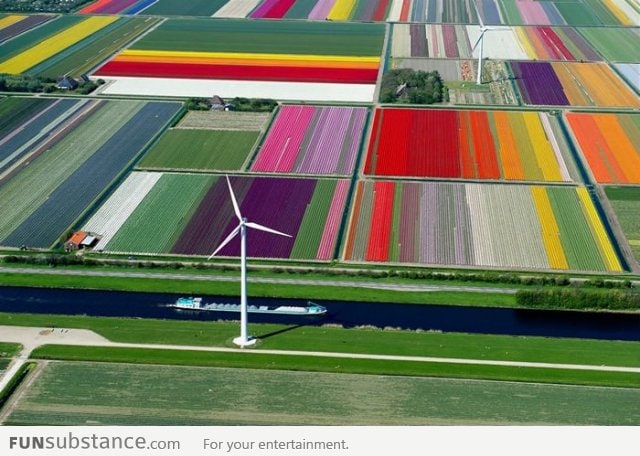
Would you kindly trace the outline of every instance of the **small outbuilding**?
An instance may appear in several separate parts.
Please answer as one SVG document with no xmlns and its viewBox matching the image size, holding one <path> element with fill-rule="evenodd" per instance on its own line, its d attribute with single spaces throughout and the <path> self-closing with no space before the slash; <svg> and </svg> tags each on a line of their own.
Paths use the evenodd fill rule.
<svg viewBox="0 0 640 456">
<path fill-rule="evenodd" d="M 72 235 L 64 245 L 64 249 L 67 251 L 79 250 L 82 246 L 83 241 L 88 237 L 88 233 L 83 231 L 77 231 Z"/>
</svg>

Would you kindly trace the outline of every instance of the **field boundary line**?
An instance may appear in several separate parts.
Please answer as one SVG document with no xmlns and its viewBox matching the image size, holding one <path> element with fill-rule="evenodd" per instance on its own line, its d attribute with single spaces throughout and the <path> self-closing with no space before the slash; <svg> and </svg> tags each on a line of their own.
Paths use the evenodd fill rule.
<svg viewBox="0 0 640 456">
<path fill-rule="evenodd" d="M 78 346 L 145 349 L 211 352 L 245 354 L 272 355 L 348 359 L 361 359 L 387 361 L 404 361 L 411 362 L 457 364 L 552 369 L 592 371 L 634 373 L 640 374 L 640 367 L 573 364 L 540 362 L 456 358 L 350 353 L 307 351 L 260 349 L 255 350 L 234 348 L 181 345 L 126 343 L 112 342 L 89 330 L 85 330 L 58 328 L 48 333 L 46 328 L 30 327 L 0 326 L 3 341 L 20 343 L 32 349 L 43 345 L 52 344 Z M 44 333 L 48 337 L 41 337 Z"/>
</svg>

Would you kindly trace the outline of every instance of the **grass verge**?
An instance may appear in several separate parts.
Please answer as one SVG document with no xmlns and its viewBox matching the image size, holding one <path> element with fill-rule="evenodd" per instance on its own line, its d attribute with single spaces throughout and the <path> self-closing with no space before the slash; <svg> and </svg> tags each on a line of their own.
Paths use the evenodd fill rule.
<svg viewBox="0 0 640 456">
<path fill-rule="evenodd" d="M 120 363 L 226 367 L 335 373 L 457 378 L 581 385 L 597 386 L 640 387 L 637 374 L 534 368 L 519 368 L 500 366 L 472 365 L 442 363 L 313 357 L 289 355 L 275 355 L 246 352 L 230 353 L 215 353 L 211 352 L 101 347 L 85 347 L 49 345 L 36 349 L 32 354 L 33 358 L 73 361 L 114 362 Z"/>
<path fill-rule="evenodd" d="M 267 349 L 415 356 L 421 356 L 519 361 L 640 367 L 640 342 L 632 342 L 472 334 L 362 329 L 344 329 L 337 327 L 314 327 L 266 324 L 255 324 L 250 326 L 250 333 L 261 340 L 259 348 Z M 238 324 L 233 322 L 174 321 L 146 319 L 0 313 L 0 325 L 89 329 L 114 342 L 229 347 L 229 340 L 238 335 Z"/>
<path fill-rule="evenodd" d="M 18 354 L 22 348 L 21 344 L 12 343 L 0 342 L 0 358 L 11 358 Z M 0 340 L 2 339 L 2 335 L 0 333 Z"/>
<path fill-rule="evenodd" d="M 411 292 L 350 287 L 328 287 L 324 285 L 299 285 L 276 283 L 250 283 L 250 292 L 252 297 L 268 297 L 375 302 L 392 302 L 399 303 L 465 305 L 499 307 L 516 307 L 515 295 L 455 291 Z M 78 275 L 69 275 L 14 273 L 0 273 L 0 285 L 5 286 L 90 289 L 205 295 L 238 296 L 240 286 L 235 282 L 225 282 L 169 278 L 165 279 L 128 277 L 86 277 L 79 270 Z"/>
<path fill-rule="evenodd" d="M 19 368 L 13 377 L 2 391 L 0 391 L 0 410 L 9 399 L 13 393 L 19 386 L 23 380 L 28 374 L 33 369 L 36 367 L 36 363 L 32 362 L 30 363 L 26 363 Z"/>
</svg>

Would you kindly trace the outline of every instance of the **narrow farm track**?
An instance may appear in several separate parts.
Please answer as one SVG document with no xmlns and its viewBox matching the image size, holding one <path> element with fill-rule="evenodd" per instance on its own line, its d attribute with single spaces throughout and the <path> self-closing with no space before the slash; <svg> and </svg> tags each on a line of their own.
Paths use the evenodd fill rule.
<svg viewBox="0 0 640 456">
<path fill-rule="evenodd" d="M 333 280 L 299 279 L 254 277 L 249 277 L 249 283 L 320 286 L 331 287 L 353 287 L 413 292 L 426 292 L 431 291 L 438 292 L 447 291 L 483 293 L 515 294 L 517 289 L 511 288 L 476 287 L 472 286 L 431 285 L 392 283 L 385 283 L 370 281 L 339 281 Z M 239 279 L 234 276 L 191 274 L 104 271 L 94 271 L 86 270 L 82 271 L 49 269 L 45 270 L 26 268 L 10 268 L 0 267 L 0 273 L 30 274 L 77 275 L 97 277 L 137 278 L 176 280 L 211 281 L 218 282 L 235 282 Z"/>
<path fill-rule="evenodd" d="M 88 330 L 57 328 L 52 331 L 46 328 L 0 326 L 0 332 L 3 341 L 18 343 L 33 349 L 41 345 L 49 344 L 151 349 L 194 351 L 232 353 L 249 353 L 254 354 L 322 357 L 346 359 L 369 359 L 374 360 L 461 364 L 553 369 L 612 372 L 640 373 L 640 367 L 593 365 L 537 362 L 455 358 L 387 355 L 310 351 L 247 349 L 203 346 L 122 343 L 112 342 Z"/>
</svg>

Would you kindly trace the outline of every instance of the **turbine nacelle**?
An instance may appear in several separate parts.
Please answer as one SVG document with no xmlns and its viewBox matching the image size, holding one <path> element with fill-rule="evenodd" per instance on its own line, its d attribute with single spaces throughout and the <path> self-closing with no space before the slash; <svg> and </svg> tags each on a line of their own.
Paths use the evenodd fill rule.
<svg viewBox="0 0 640 456">
<path fill-rule="evenodd" d="M 235 214 L 239 221 L 239 223 L 233 231 L 229 234 L 209 257 L 210 260 L 212 258 L 217 254 L 228 244 L 229 244 L 234 237 L 240 233 L 243 227 L 246 227 L 286 237 L 290 237 L 292 236 L 253 222 L 249 222 L 247 218 L 242 216 L 228 176 L 226 178 Z"/>
</svg>

